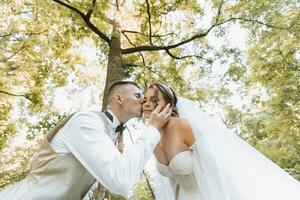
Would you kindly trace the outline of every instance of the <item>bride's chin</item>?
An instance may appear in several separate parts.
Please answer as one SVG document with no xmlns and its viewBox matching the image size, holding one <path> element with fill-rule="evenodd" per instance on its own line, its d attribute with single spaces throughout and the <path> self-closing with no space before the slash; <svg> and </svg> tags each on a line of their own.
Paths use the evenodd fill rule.
<svg viewBox="0 0 300 200">
<path fill-rule="evenodd" d="M 146 114 L 143 113 L 143 118 L 145 119 L 149 119 L 149 115 L 150 116 L 148 113 Z"/>
</svg>

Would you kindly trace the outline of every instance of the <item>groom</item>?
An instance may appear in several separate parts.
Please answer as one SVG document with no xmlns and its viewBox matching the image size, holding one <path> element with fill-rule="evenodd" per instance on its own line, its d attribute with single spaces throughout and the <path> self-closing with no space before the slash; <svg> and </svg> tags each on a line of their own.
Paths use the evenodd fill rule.
<svg viewBox="0 0 300 200">
<path fill-rule="evenodd" d="M 15 199 L 30 200 L 37 199 L 39 200 L 64 199 L 78 200 L 82 198 L 96 179 L 105 187 L 113 193 L 122 195 L 126 195 L 139 176 L 151 154 L 161 137 L 160 130 L 168 120 L 171 113 L 168 105 L 163 111 L 159 112 L 161 108 L 159 105 L 148 120 L 150 125 L 138 139 L 123 153 L 119 152 L 114 143 L 117 137 L 123 130 L 123 124 L 133 117 L 141 117 L 142 109 L 143 96 L 139 87 L 136 83 L 128 81 L 119 81 L 112 84 L 109 90 L 108 109 L 104 113 L 88 111 L 82 112 L 78 112 L 68 117 L 54 128 L 49 133 L 42 143 L 39 149 L 33 158 L 28 176 L 22 181 L 0 193 L 0 200 L 7 200 Z"/>
</svg>

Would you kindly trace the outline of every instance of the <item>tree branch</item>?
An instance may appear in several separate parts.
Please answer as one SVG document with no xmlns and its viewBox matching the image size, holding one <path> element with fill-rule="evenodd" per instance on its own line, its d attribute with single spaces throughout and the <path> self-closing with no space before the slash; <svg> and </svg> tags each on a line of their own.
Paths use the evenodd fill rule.
<svg viewBox="0 0 300 200">
<path fill-rule="evenodd" d="M 96 0 L 92 0 L 92 5 L 91 9 L 87 12 L 86 16 L 89 20 L 94 10 L 96 2 Z"/>
<path fill-rule="evenodd" d="M 146 36 L 145 35 L 145 34 L 141 32 L 129 30 L 121 30 L 122 33 L 127 33 L 138 34 Z M 156 33 L 153 34 L 152 37 L 166 37 L 172 35 L 177 35 L 173 32 L 170 33 L 162 35 L 156 35 Z"/>
<path fill-rule="evenodd" d="M 298 71 L 299 73 L 300 69 L 299 66 L 296 66 L 296 63 L 290 62 L 286 59 L 288 59 L 288 57 L 293 56 L 293 55 L 295 52 L 296 51 L 292 50 L 285 55 L 284 54 L 280 47 L 281 46 L 278 46 L 278 50 L 279 54 L 282 58 L 283 62 L 286 64 L 287 68 L 293 71 Z"/>
<path fill-rule="evenodd" d="M 143 66 L 143 67 L 152 73 L 157 75 L 158 76 L 163 80 L 166 81 L 165 77 L 158 72 L 154 70 L 150 67 L 146 65 L 145 59 L 142 53 L 143 52 L 139 52 L 139 54 L 142 60 Z M 124 64 L 125 67 L 142 67 L 139 65 L 129 63 Z"/>
<path fill-rule="evenodd" d="M 192 37 L 186 40 L 184 40 L 178 43 L 172 45 L 166 46 L 141 46 L 132 48 L 122 49 L 122 54 L 127 54 L 139 52 L 144 51 L 152 51 L 163 50 L 167 50 L 175 48 L 187 43 L 188 43 L 194 40 L 195 39 L 204 37 L 209 33 L 207 32 L 205 33 L 203 33 L 195 35 Z"/>
<path fill-rule="evenodd" d="M 146 170 L 143 170 L 143 173 L 146 179 L 146 182 L 149 189 L 151 193 L 152 199 L 155 199 L 155 195 L 150 183 L 148 174 L 144 171 Z"/>
<path fill-rule="evenodd" d="M 121 30 L 122 33 L 130 33 L 143 34 L 143 33 L 137 31 L 125 30 Z"/>
<path fill-rule="evenodd" d="M 147 46 L 149 45 L 140 46 L 132 48 L 122 49 L 122 54 L 129 54 L 143 51 L 147 51 L 168 50 L 179 47 L 192 41 L 199 38 L 202 38 L 208 35 L 211 30 L 216 27 L 232 21 L 241 21 L 257 23 L 271 28 L 284 29 L 288 29 L 288 27 L 281 27 L 272 25 L 253 19 L 246 19 L 237 17 L 233 17 L 218 23 L 216 23 L 212 25 L 205 32 L 198 34 L 195 35 L 188 39 L 187 39 L 175 44 L 166 46 Z"/>
<path fill-rule="evenodd" d="M 19 49 L 7 58 L 0 60 L 0 63 L 3 62 L 1 63 L 6 62 L 17 54 L 27 46 L 23 45 L 19 48 Z"/>
<path fill-rule="evenodd" d="M 144 56 L 141 51 L 140 53 L 139 53 L 142 59 L 142 61 L 145 68 L 146 66 L 146 64 Z"/>
<path fill-rule="evenodd" d="M 0 39 L 1 38 L 7 37 L 12 35 L 14 33 L 7 33 L 9 34 L 0 35 Z"/>
<path fill-rule="evenodd" d="M 163 76 L 146 65 L 145 59 L 143 54 L 141 53 L 143 52 L 139 52 L 140 57 L 141 57 L 144 68 L 157 75 L 162 79 L 165 81 L 167 80 L 163 77 L 165 76 Z M 127 36 L 125 32 L 122 32 L 122 33 L 126 38 L 131 45 L 135 47 L 136 45 L 132 42 L 131 41 L 128 36 Z M 139 65 L 127 63 L 128 64 L 124 64 L 125 67 L 140 67 Z"/>
<path fill-rule="evenodd" d="M 176 0 L 172 3 L 168 2 L 167 3 L 163 3 L 162 6 L 161 6 L 157 9 L 160 10 L 164 7 L 166 7 L 166 10 L 167 12 L 160 12 L 160 14 L 167 15 L 168 13 L 168 12 L 173 11 L 175 7 L 181 0 Z"/>
<path fill-rule="evenodd" d="M 33 12 L 32 10 L 27 10 L 29 11 L 23 11 L 16 13 L 14 13 L 14 15 L 18 15 L 30 13 L 34 13 Z"/>
<path fill-rule="evenodd" d="M 264 26 L 271 28 L 280 29 L 286 30 L 290 28 L 291 27 L 285 27 L 277 26 L 262 22 L 258 20 L 254 19 L 247 19 L 238 17 L 234 17 L 230 19 L 240 21 L 250 22 L 257 23 Z"/>
<path fill-rule="evenodd" d="M 218 23 L 219 21 L 219 16 L 220 18 L 222 8 L 224 1 L 222 0 L 218 8 L 218 10 L 215 23 Z"/>
<path fill-rule="evenodd" d="M 162 35 L 157 35 L 157 34 L 159 31 L 162 25 L 162 21 L 160 21 L 159 27 L 157 29 L 153 34 L 152 37 L 160 37 L 158 38 L 162 37 L 166 37 L 172 35 L 177 35 L 173 32 Z"/>
<path fill-rule="evenodd" d="M 139 52 L 140 56 L 141 56 L 144 67 L 146 69 L 152 73 L 157 75 L 158 76 L 163 80 L 166 82 L 167 82 L 167 81 L 163 75 L 162 75 L 158 72 L 154 70 L 149 66 L 146 65 L 146 62 L 143 54 L 141 53 L 143 52 Z"/>
<path fill-rule="evenodd" d="M 162 35 L 152 35 L 152 37 L 159 37 L 160 38 L 169 36 L 173 35 L 177 35 L 173 32 L 171 33 L 170 33 Z"/>
<path fill-rule="evenodd" d="M 123 63 L 122 65 L 125 67 L 139 67 L 139 65 L 128 63 Z"/>
<path fill-rule="evenodd" d="M 160 21 L 158 29 L 154 32 L 153 36 L 155 36 L 157 34 L 160 29 L 162 25 L 162 21 Z"/>
<path fill-rule="evenodd" d="M 122 33 L 128 41 L 132 46 L 136 47 L 136 46 L 129 38 L 126 34 L 127 33 L 123 32 Z"/>
<path fill-rule="evenodd" d="M 27 96 L 23 94 L 15 94 L 8 92 L 0 90 L 0 94 L 1 93 L 12 96 L 19 97 L 23 97 L 27 99 Z"/>
<path fill-rule="evenodd" d="M 28 36 L 37 35 L 45 32 L 48 30 L 42 30 L 44 31 L 36 32 L 22 32 L 24 31 L 16 32 L 12 32 L 2 35 L 0 35 L 1 40 L 2 39 L 6 37 L 9 37 L 14 38 L 14 35 L 18 34 L 22 34 Z M 8 38 L 8 41 L 20 41 L 18 40 L 9 40 Z"/>
<path fill-rule="evenodd" d="M 201 56 L 195 55 L 190 55 L 182 56 L 180 57 L 176 56 L 169 51 L 171 50 L 166 50 L 166 53 L 171 57 L 175 59 L 181 60 L 180 59 L 190 58 L 194 57 L 198 59 L 202 59 L 209 63 L 210 65 L 213 61 L 212 60 L 205 58 Z"/>
<path fill-rule="evenodd" d="M 149 26 L 149 41 L 151 45 L 152 46 L 153 46 L 152 39 L 152 32 L 151 21 L 150 6 L 149 2 L 150 1 L 146 0 L 147 9 L 147 13 Z"/>
<path fill-rule="evenodd" d="M 52 0 L 55 2 L 73 11 L 80 15 L 83 19 L 84 17 L 85 19 L 86 15 L 76 8 L 60 0 Z"/>
<path fill-rule="evenodd" d="M 94 25 L 90 20 L 90 16 L 86 15 L 76 8 L 60 0 L 52 0 L 55 2 L 75 12 L 80 15 L 88 27 L 101 38 L 106 42 L 109 44 L 110 44 L 110 39 Z M 93 0 L 94 3 L 95 0 Z"/>
<path fill-rule="evenodd" d="M 124 0 L 121 2 L 121 6 L 123 6 L 125 4 L 125 0 Z"/>
<path fill-rule="evenodd" d="M 114 0 L 116 1 L 115 5 L 116 3 L 116 10 L 118 11 L 120 8 L 120 4 L 119 0 Z"/>
</svg>

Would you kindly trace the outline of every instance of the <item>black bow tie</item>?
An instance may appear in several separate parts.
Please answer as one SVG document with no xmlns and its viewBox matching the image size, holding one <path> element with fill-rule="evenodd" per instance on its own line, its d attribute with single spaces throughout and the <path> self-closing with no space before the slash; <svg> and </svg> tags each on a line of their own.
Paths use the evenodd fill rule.
<svg viewBox="0 0 300 200">
<path fill-rule="evenodd" d="M 125 127 L 124 123 L 120 123 L 116 128 L 115 132 L 120 134 L 121 135 L 122 135 L 124 130 L 125 130 L 126 126 Z"/>
</svg>

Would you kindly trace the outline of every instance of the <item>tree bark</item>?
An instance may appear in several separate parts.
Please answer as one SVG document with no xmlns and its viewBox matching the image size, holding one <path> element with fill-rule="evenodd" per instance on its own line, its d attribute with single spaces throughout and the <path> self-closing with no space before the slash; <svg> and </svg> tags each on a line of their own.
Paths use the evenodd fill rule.
<svg viewBox="0 0 300 200">
<path fill-rule="evenodd" d="M 121 30 L 120 25 L 118 20 L 117 19 L 113 21 L 113 29 L 110 43 L 109 48 L 108 62 L 105 87 L 103 99 L 102 110 L 105 110 L 107 106 L 108 94 L 108 90 L 110 85 L 115 81 L 122 80 L 124 77 L 124 70 L 122 66 L 122 62 L 121 41 Z"/>
</svg>

